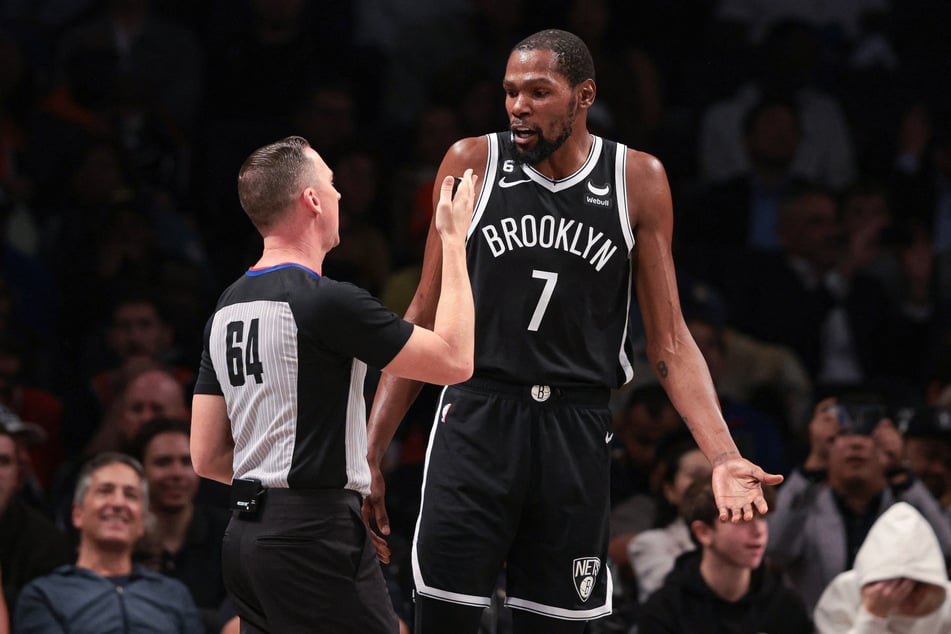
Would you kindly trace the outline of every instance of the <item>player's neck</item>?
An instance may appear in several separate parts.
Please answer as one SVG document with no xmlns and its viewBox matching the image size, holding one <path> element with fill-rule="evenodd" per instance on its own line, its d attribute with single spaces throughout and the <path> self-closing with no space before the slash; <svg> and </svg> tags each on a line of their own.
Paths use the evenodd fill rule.
<svg viewBox="0 0 951 634">
<path fill-rule="evenodd" d="M 594 140 L 592 135 L 585 128 L 573 134 L 551 156 L 534 166 L 536 171 L 553 180 L 557 180 L 569 177 L 578 171 L 588 158 Z"/>
</svg>

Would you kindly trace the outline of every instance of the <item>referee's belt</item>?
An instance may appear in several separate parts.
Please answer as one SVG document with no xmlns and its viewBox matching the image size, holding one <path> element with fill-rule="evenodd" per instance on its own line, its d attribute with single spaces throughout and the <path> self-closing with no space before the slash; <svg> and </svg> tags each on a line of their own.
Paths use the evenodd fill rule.
<svg viewBox="0 0 951 634">
<path fill-rule="evenodd" d="M 262 486 L 259 480 L 234 478 L 232 482 L 230 508 L 238 519 L 252 519 L 258 516 L 265 505 L 290 506 L 304 505 L 310 507 L 323 503 L 345 503 L 359 513 L 362 502 L 362 495 L 357 491 L 349 489 L 306 489 Z"/>
<path fill-rule="evenodd" d="M 500 395 L 512 398 L 530 400 L 540 403 L 551 403 L 585 405 L 607 407 L 610 397 L 610 389 L 606 387 L 587 386 L 563 386 L 540 384 L 531 385 L 512 383 L 478 377 L 455 385 L 456 388 L 475 392 Z"/>
</svg>

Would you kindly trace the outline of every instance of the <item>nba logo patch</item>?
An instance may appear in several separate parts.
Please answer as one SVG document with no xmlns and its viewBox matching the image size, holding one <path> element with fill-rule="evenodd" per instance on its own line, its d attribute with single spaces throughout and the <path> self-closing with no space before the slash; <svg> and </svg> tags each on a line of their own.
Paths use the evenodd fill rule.
<svg viewBox="0 0 951 634">
<path fill-rule="evenodd" d="M 596 557 L 575 558 L 572 564 L 573 580 L 575 588 L 582 602 L 586 602 L 590 597 L 594 587 L 601 565 L 600 559 Z"/>
<path fill-rule="evenodd" d="M 441 422 L 445 422 L 449 411 L 452 405 L 451 403 L 446 403 L 442 409 L 441 414 Z"/>
</svg>

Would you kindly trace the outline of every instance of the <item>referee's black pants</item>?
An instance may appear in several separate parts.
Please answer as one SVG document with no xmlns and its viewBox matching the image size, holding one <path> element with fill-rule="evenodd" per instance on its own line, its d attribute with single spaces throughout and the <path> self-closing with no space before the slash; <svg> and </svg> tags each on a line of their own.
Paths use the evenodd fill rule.
<svg viewBox="0 0 951 634">
<path fill-rule="evenodd" d="M 375 550 L 360 513 L 361 496 L 355 491 L 270 489 L 256 518 L 248 519 L 236 514 L 230 522 L 223 540 L 223 566 L 224 580 L 239 615 L 243 634 L 269 633 L 388 634 L 398 632 L 398 622 L 387 591 Z"/>
</svg>

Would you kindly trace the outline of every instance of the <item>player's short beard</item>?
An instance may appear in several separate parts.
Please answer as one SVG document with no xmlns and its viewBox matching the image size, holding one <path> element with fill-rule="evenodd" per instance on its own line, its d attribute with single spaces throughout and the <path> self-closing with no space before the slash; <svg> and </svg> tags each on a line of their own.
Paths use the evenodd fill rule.
<svg viewBox="0 0 951 634">
<path fill-rule="evenodd" d="M 546 139 L 543 135 L 541 131 L 537 131 L 537 140 L 535 145 L 532 149 L 525 150 L 516 145 L 516 162 L 533 166 L 537 165 L 551 156 L 554 152 L 558 150 L 571 135 L 573 131 L 573 125 L 575 118 L 574 108 L 575 104 L 575 99 L 569 105 L 567 118 L 567 122 L 561 134 L 553 140 Z"/>
</svg>

